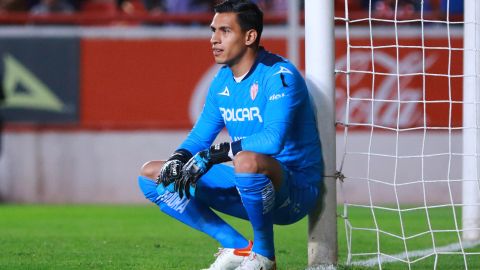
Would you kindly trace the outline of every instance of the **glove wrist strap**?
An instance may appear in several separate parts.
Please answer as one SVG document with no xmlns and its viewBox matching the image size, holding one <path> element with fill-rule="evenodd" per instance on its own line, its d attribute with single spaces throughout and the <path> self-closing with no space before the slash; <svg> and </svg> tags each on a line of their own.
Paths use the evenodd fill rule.
<svg viewBox="0 0 480 270">
<path fill-rule="evenodd" d="M 184 163 L 187 163 L 193 156 L 188 150 L 184 149 L 177 149 L 167 161 L 174 160 L 178 160 Z"/>
<path fill-rule="evenodd" d="M 217 164 L 229 161 L 233 160 L 232 159 L 229 154 L 230 150 L 231 150 L 230 143 L 226 142 L 218 144 L 217 144 L 210 147 L 209 151 L 210 157 L 210 162 L 213 164 Z"/>
</svg>

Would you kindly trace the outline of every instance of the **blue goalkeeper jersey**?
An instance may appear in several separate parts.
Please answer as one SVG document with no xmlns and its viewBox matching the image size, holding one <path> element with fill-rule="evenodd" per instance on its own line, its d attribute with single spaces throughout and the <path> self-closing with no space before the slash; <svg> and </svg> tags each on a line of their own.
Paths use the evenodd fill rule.
<svg viewBox="0 0 480 270">
<path fill-rule="evenodd" d="M 301 170 L 314 166 L 323 166 L 320 143 L 314 111 L 305 82 L 298 70 L 287 60 L 260 47 L 256 61 L 250 71 L 240 82 L 236 82 L 231 69 L 227 66 L 222 67 L 212 81 L 203 110 L 198 120 L 184 142 L 178 147 L 185 149 L 194 154 L 209 147 L 221 130 L 225 127 L 235 145 L 242 150 L 260 153 L 272 156 L 291 169 Z"/>
</svg>

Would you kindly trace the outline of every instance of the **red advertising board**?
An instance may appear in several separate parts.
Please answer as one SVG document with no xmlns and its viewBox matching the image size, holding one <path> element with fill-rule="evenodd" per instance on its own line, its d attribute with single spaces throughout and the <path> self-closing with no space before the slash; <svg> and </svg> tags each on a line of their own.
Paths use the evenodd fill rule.
<svg viewBox="0 0 480 270">
<path fill-rule="evenodd" d="M 449 40 L 444 37 L 430 37 L 423 47 L 421 38 L 402 38 L 397 41 L 394 37 L 390 38 L 376 38 L 372 44 L 375 49 L 371 49 L 370 39 L 366 37 L 353 39 L 350 44 L 349 61 L 347 61 L 347 48 L 345 40 L 336 40 L 336 66 L 337 70 L 336 83 L 336 105 L 337 119 L 352 126 L 373 125 L 380 128 L 394 128 L 407 129 L 411 128 L 461 126 L 462 88 L 462 51 L 449 48 L 462 48 L 462 39 L 458 38 Z"/>
<path fill-rule="evenodd" d="M 208 39 L 130 40 L 100 39 L 83 39 L 81 45 L 81 127 L 86 128 L 140 129 L 189 129 L 200 111 L 209 83 L 218 67 L 214 64 Z M 421 49 L 422 42 L 420 38 L 401 38 L 398 42 L 401 48 L 390 46 L 398 44 L 394 37 L 375 39 L 374 60 L 372 65 L 372 49 L 362 46 L 370 46 L 370 39 L 366 37 L 350 39 L 350 62 L 346 60 L 347 51 L 346 40 L 341 38 L 336 40 L 336 66 L 338 71 L 336 77 L 337 119 L 345 123 L 347 107 L 349 111 L 348 124 L 353 125 L 373 124 L 381 127 L 394 128 L 408 128 L 431 126 L 443 127 L 461 125 L 461 104 L 449 102 L 462 100 L 462 77 L 462 60 L 461 51 L 440 49 L 449 46 L 462 47 L 461 38 L 452 38 L 449 43 L 445 37 L 429 38 L 425 45 L 433 49 Z M 265 39 L 263 43 L 267 50 L 285 55 L 285 39 Z"/>
<path fill-rule="evenodd" d="M 107 128 L 184 128 L 189 127 L 188 110 L 190 98 L 195 85 L 212 64 L 208 42 L 201 40 L 120 40 L 87 39 L 82 41 L 81 90 L 81 122 L 84 127 Z"/>
<path fill-rule="evenodd" d="M 210 71 L 219 67 L 214 63 L 209 42 L 205 39 L 133 40 L 86 39 L 82 41 L 81 72 L 81 125 L 85 128 L 128 129 L 179 129 L 190 128 L 203 102 L 202 98 L 208 90 L 208 85 L 214 74 Z M 272 39 L 265 42 L 269 49 L 283 53 L 285 46 L 284 41 Z"/>
</svg>

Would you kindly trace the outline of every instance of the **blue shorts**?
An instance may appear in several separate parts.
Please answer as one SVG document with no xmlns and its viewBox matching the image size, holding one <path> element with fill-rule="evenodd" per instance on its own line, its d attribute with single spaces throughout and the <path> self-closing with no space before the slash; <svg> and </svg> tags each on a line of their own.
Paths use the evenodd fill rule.
<svg viewBox="0 0 480 270">
<path fill-rule="evenodd" d="M 321 170 L 318 168 L 313 168 L 308 171 L 293 171 L 282 165 L 283 173 L 284 176 L 280 187 L 275 193 L 274 220 L 274 224 L 285 225 L 294 223 L 304 217 L 316 205 L 320 190 L 320 182 L 322 181 Z M 197 189 L 194 197 L 216 210 L 239 218 L 248 219 L 247 214 L 244 208 L 239 194 L 235 185 L 235 175 L 233 167 L 225 164 L 214 165 L 204 176 L 202 176 L 197 184 Z"/>
</svg>

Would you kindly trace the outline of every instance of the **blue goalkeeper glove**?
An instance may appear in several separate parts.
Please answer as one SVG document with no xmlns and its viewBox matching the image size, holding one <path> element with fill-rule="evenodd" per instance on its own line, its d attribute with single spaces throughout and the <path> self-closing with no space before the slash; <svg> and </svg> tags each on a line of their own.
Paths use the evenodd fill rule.
<svg viewBox="0 0 480 270">
<path fill-rule="evenodd" d="M 196 184 L 201 176 L 202 176 L 215 164 L 226 162 L 232 160 L 229 155 L 230 149 L 230 143 L 225 142 L 215 145 L 211 146 L 210 148 L 199 152 L 190 159 L 183 167 L 181 173 L 181 177 L 176 179 L 174 186 L 174 190 L 179 193 L 180 198 L 183 198 L 184 194 L 188 198 L 195 194 L 191 194 L 192 187 L 195 189 Z"/>
</svg>

